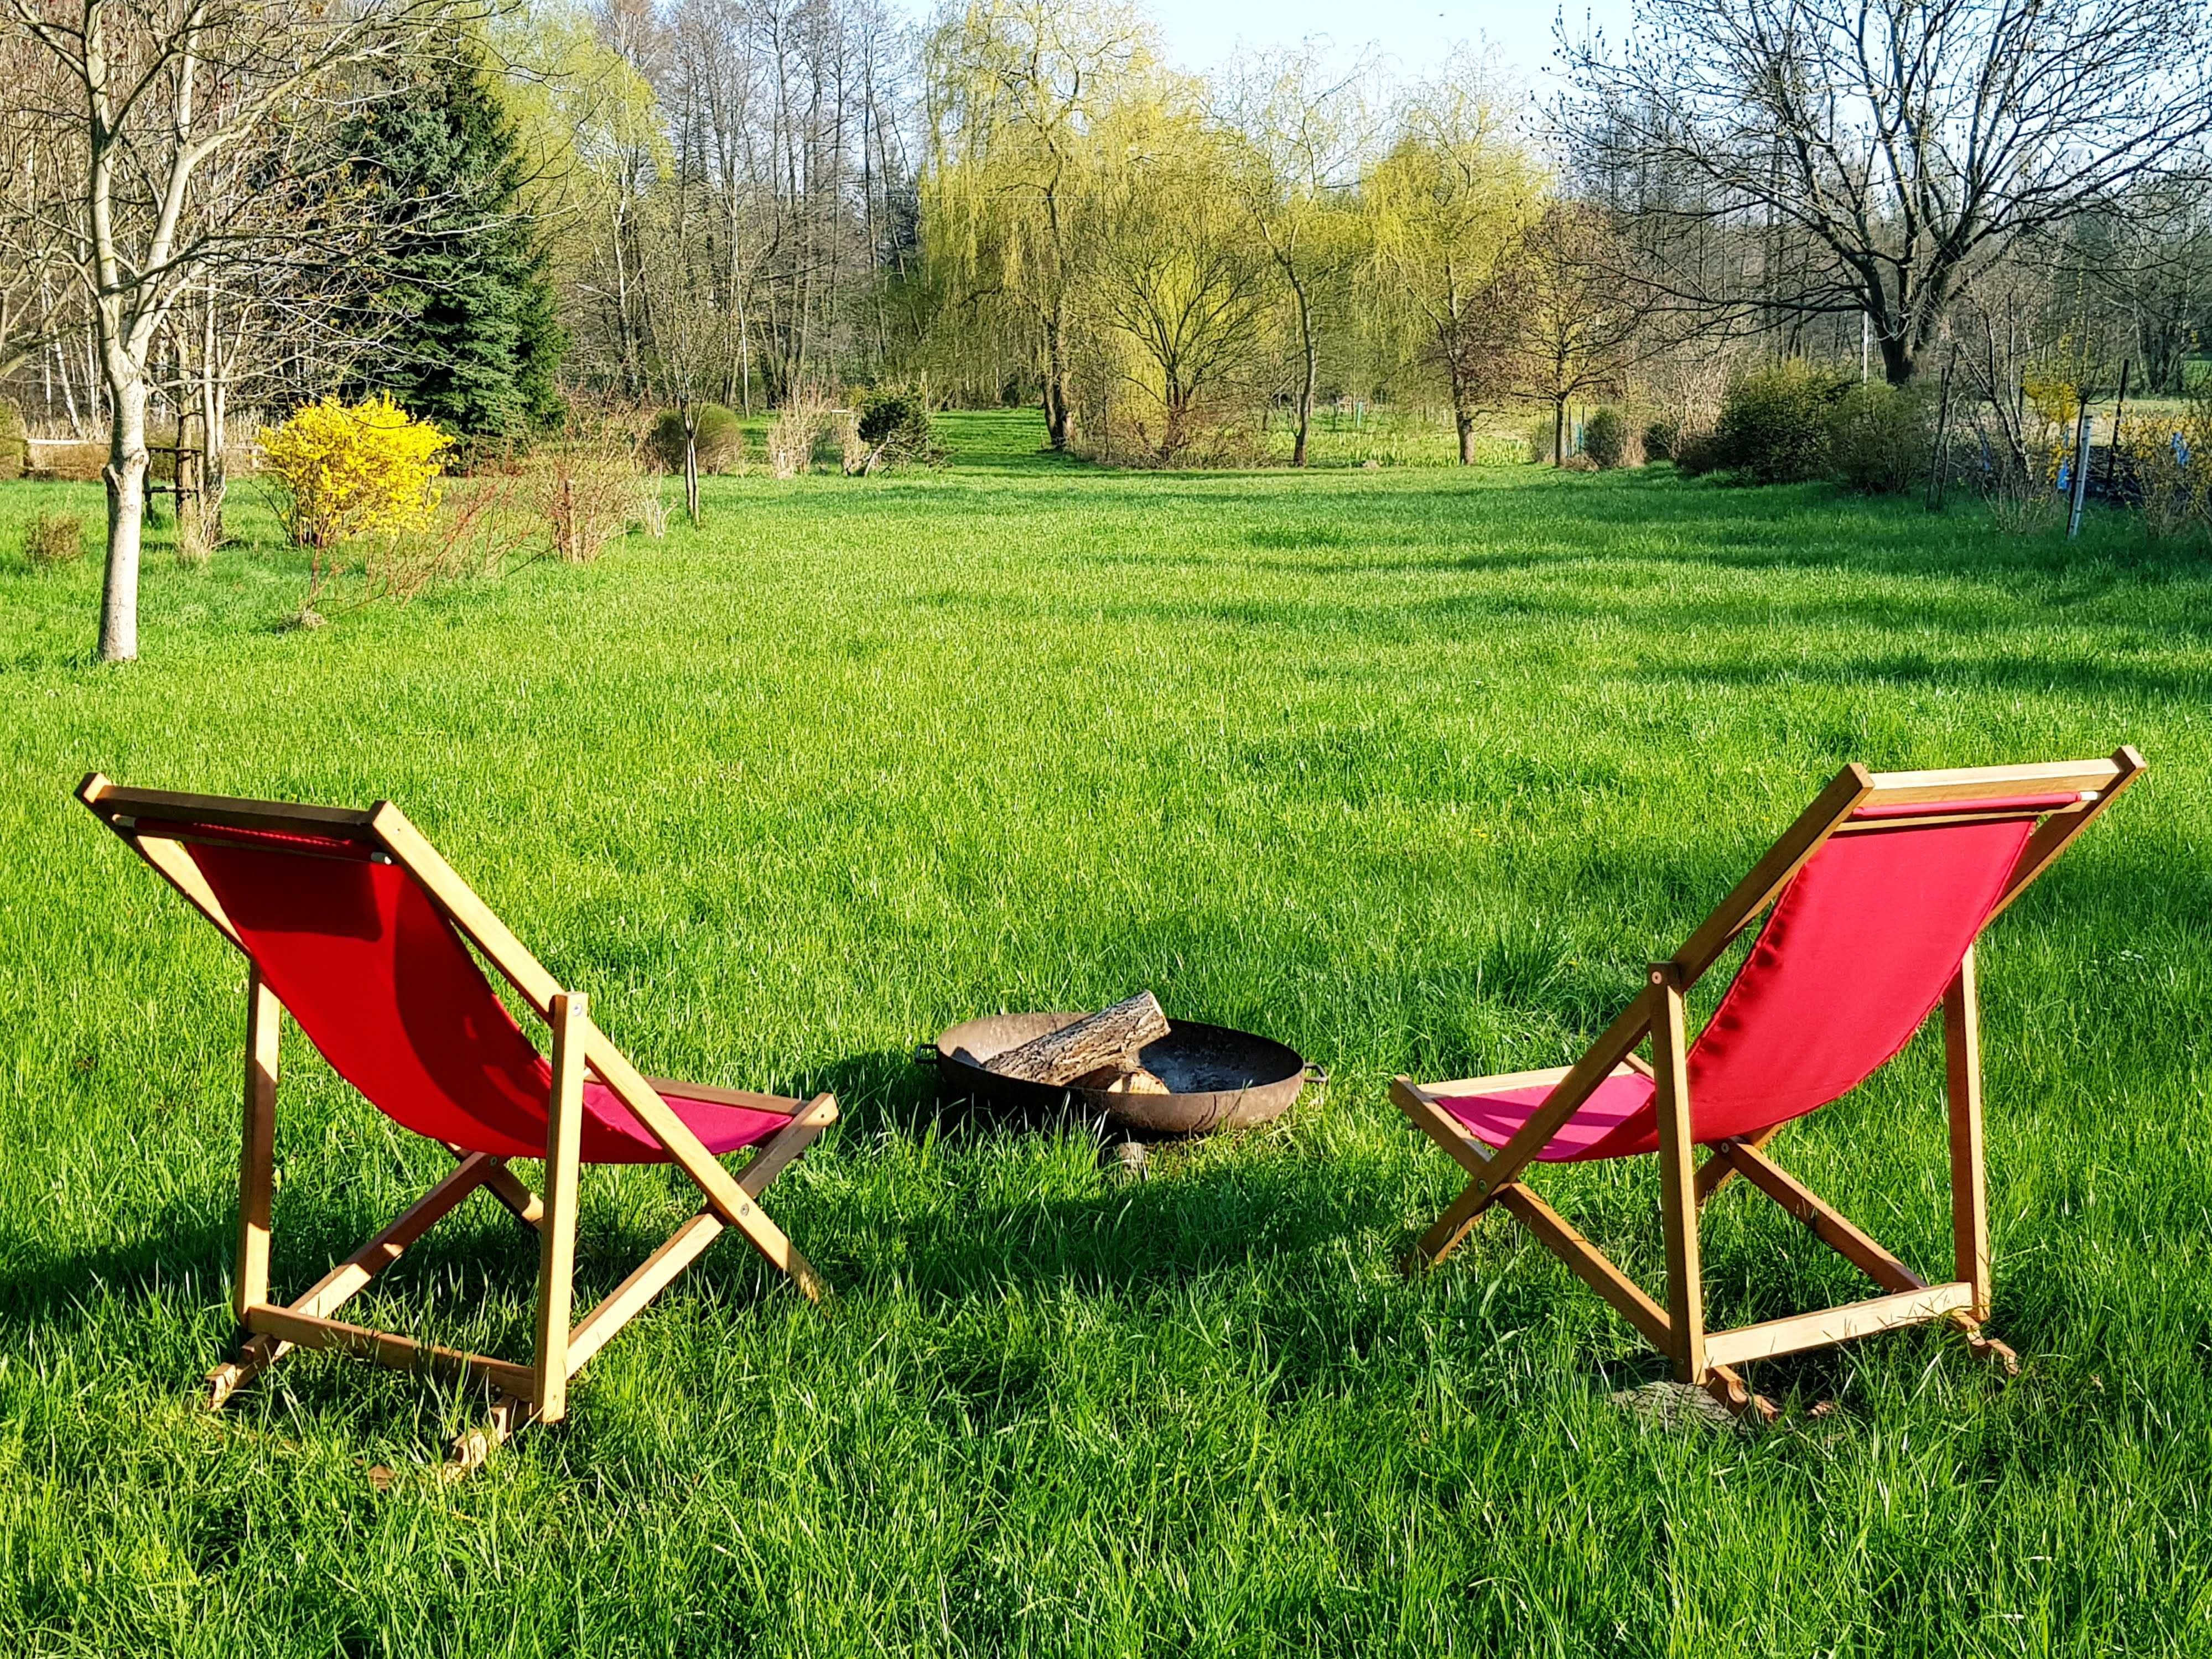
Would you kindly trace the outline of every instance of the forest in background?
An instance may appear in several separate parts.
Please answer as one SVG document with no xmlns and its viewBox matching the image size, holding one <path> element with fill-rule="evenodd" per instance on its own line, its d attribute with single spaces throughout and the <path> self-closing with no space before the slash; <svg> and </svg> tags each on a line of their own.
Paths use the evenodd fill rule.
<svg viewBox="0 0 2212 1659">
<path fill-rule="evenodd" d="M 530 444 L 585 408 L 671 410 L 690 441 L 712 413 L 849 406 L 859 387 L 902 387 L 931 405 L 1036 405 L 1052 448 L 1117 465 L 1304 464 L 1316 411 L 1410 413 L 1449 423 L 1464 463 L 1501 421 L 1527 428 L 1531 454 L 1562 463 L 1584 445 L 1577 412 L 1607 407 L 1609 453 L 1699 455 L 1735 386 L 1759 371 L 1810 374 L 1827 404 L 1852 380 L 1958 402 L 1989 476 L 2033 481 L 2090 399 L 2186 392 L 2209 310 L 2204 137 L 2212 125 L 2212 32 L 2200 0 L 1884 0 L 1846 15 L 1807 0 L 1646 0 L 1626 41 L 1560 35 L 1561 96 L 1543 107 L 1479 48 L 1413 72 L 1316 40 L 1193 75 L 1167 62 L 1151 14 L 1121 0 L 950 0 L 919 20 L 879 0 L 165 0 L 121 11 L 90 0 L 4 0 L 0 68 L 18 92 L 0 112 L 0 368 L 8 396 L 37 428 L 105 440 L 112 572 L 132 562 L 154 441 L 198 448 L 215 477 L 258 424 L 323 396 L 385 392 L 482 454 Z M 1862 425 L 1879 447 L 1898 416 L 1869 398 Z"/>
</svg>

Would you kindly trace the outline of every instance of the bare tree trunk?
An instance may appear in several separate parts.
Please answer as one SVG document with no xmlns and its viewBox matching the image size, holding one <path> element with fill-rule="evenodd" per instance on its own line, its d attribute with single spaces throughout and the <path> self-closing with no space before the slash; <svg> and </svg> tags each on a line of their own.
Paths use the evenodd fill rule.
<svg viewBox="0 0 2212 1659">
<path fill-rule="evenodd" d="M 1565 398 L 1562 397 L 1554 398 L 1553 463 L 1555 467 L 1563 466 L 1565 457 L 1564 449 L 1565 426 Z"/>
<path fill-rule="evenodd" d="M 749 319 L 744 301 L 744 290 L 740 287 L 735 294 L 739 333 L 739 388 L 744 414 L 749 418 L 752 412 L 750 399 L 751 360 Z"/>
<path fill-rule="evenodd" d="M 64 341 L 57 339 L 53 346 L 53 357 L 70 428 L 73 435 L 82 436 L 84 431 L 84 420 L 77 407 L 68 356 Z"/>
<path fill-rule="evenodd" d="M 1066 337 L 1066 327 L 1065 296 L 1056 299 L 1046 319 L 1046 374 L 1045 405 L 1049 447 L 1055 451 L 1067 451 L 1074 439 L 1074 424 L 1069 398 L 1071 374 Z"/>
<path fill-rule="evenodd" d="M 112 403 L 109 461 L 104 471 L 108 506 L 108 544 L 102 600 L 98 656 L 106 662 L 131 661 L 137 656 L 137 599 L 144 506 L 144 483 L 150 462 L 146 443 L 147 386 L 143 375 L 122 356 L 119 344 L 108 353 L 109 389 Z"/>
<path fill-rule="evenodd" d="M 227 487 L 227 468 L 223 459 L 227 436 L 227 406 L 228 380 L 224 363 L 219 354 L 214 289 L 211 278 L 204 309 L 199 396 L 204 451 L 202 462 L 201 523 L 210 546 L 222 540 L 222 514 Z"/>
<path fill-rule="evenodd" d="M 1294 281 L 1291 285 L 1295 296 L 1304 355 L 1304 377 L 1297 403 L 1297 423 L 1292 464 L 1296 468 L 1307 465 L 1310 428 L 1317 386 L 1317 341 L 1312 322 L 1310 304 L 1303 283 Z"/>
<path fill-rule="evenodd" d="M 696 407 L 687 402 L 683 414 L 685 438 L 684 478 L 687 516 L 695 529 L 701 524 L 699 472 L 696 452 L 696 439 L 698 419 Z"/>
<path fill-rule="evenodd" d="M 1459 465 L 1473 465 L 1475 459 L 1474 422 L 1473 411 L 1462 407 L 1455 407 L 1455 416 L 1459 453 Z"/>
</svg>

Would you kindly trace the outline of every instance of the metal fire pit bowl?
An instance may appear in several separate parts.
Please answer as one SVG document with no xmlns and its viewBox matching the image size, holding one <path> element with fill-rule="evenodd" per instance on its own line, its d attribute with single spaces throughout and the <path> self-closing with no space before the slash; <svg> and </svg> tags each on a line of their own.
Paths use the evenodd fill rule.
<svg viewBox="0 0 2212 1659">
<path fill-rule="evenodd" d="M 1257 1125 L 1279 1115 L 1297 1100 L 1309 1078 L 1325 1085 L 1328 1076 L 1285 1044 L 1252 1034 L 1198 1022 L 1171 1020 L 1169 1034 L 1139 1050 L 1139 1061 L 1172 1091 L 1166 1094 L 1124 1094 L 1042 1085 L 990 1072 L 982 1061 L 1084 1018 L 1079 1012 L 1032 1012 L 992 1015 L 958 1024 L 916 1051 L 916 1063 L 936 1065 L 945 1099 L 969 1100 L 1038 1118 L 1074 1102 L 1088 1114 L 1102 1115 L 1121 1128 L 1143 1134 L 1187 1135 Z"/>
</svg>

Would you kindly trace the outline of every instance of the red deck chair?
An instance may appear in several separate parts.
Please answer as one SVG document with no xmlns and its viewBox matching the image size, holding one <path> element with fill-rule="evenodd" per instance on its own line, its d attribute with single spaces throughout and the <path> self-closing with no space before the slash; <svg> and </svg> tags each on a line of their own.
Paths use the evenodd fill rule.
<svg viewBox="0 0 2212 1659">
<path fill-rule="evenodd" d="M 1771 1418 L 1772 1404 L 1749 1392 L 1735 1366 L 1907 1324 L 1948 1319 L 1983 1353 L 2014 1368 L 2012 1352 L 1982 1334 L 1990 1302 L 1973 945 L 1979 934 L 2143 769 L 2139 755 L 2124 747 L 2106 760 L 1875 775 L 1854 763 L 1841 773 L 1673 957 L 1650 966 L 1646 988 L 1574 1066 L 1435 1084 L 1397 1079 L 1392 1097 L 1468 1173 L 1469 1184 L 1420 1240 L 1409 1267 L 1438 1262 L 1493 1203 L 1512 1213 L 1670 1359 L 1679 1381 L 1704 1387 L 1730 1410 Z M 1929 1284 L 1779 1167 L 1762 1150 L 1784 1125 L 1844 1096 L 1904 1048 L 1940 1001 L 1947 1048 L 1955 1279 Z M 1698 1208 L 1737 1174 L 1771 1197 L 1887 1292 L 1869 1300 L 1719 1333 L 1705 1330 L 1697 1224 Z M 1668 1284 L 1663 1309 L 1537 1195 L 1524 1179 L 1530 1164 L 1609 1158 L 1658 1152 Z M 1684 996 L 1741 933 L 1771 908 L 1765 927 L 1696 1042 L 1686 1040 Z M 1712 1148 L 1703 1166 L 1692 1170 L 1693 1146 Z M 1650 1037 L 1651 1062 L 1633 1054 Z"/>
<path fill-rule="evenodd" d="M 344 1349 L 397 1367 L 453 1370 L 487 1380 L 495 1391 L 490 1427 L 457 1442 L 454 1462 L 465 1470 L 526 1422 L 562 1418 L 568 1382 L 587 1358 L 731 1226 L 813 1300 L 825 1289 L 808 1262 L 759 1207 L 760 1193 L 837 1117 L 830 1095 L 807 1101 L 645 1079 L 590 1020 L 582 993 L 563 990 L 392 804 L 356 811 L 118 788 L 94 773 L 78 797 L 245 953 L 250 963 L 235 1309 L 247 1335 L 238 1358 L 210 1374 L 214 1405 L 296 1346 Z M 289 1305 L 270 1300 L 269 1256 L 280 1010 L 287 1010 L 336 1071 L 396 1123 L 447 1146 L 460 1164 L 386 1229 Z M 525 1366 L 339 1322 L 331 1316 L 438 1219 L 482 1186 L 540 1236 L 535 1359 Z M 580 1164 L 676 1163 L 704 1194 L 704 1207 L 571 1329 L 572 1272 Z M 550 1027 L 550 1064 L 534 1047 L 480 970 L 471 945 Z M 544 1158 L 545 1193 L 532 1195 L 505 1160 Z M 742 1148 L 758 1148 L 736 1176 L 716 1160 Z"/>
</svg>

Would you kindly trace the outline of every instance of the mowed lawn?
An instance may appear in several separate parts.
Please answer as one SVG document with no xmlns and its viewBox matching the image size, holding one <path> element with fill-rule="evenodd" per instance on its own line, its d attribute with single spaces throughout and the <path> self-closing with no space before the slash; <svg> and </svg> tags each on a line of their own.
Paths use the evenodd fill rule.
<svg viewBox="0 0 2212 1659">
<path fill-rule="evenodd" d="M 0 1644 L 9 1654 L 2034 1654 L 2212 1651 L 2211 874 L 2212 562 L 2100 520 L 2078 544 L 2002 538 L 1976 511 L 1528 468 L 1141 476 L 1042 459 L 1033 416 L 951 417 L 956 463 L 930 477 L 710 480 L 706 529 L 349 614 L 317 632 L 277 632 L 306 587 L 302 560 L 264 542 L 190 573 L 149 557 L 141 664 L 88 666 L 99 571 L 0 567 Z M 1652 1425 L 1611 1401 L 1662 1370 L 1605 1305 L 1501 1217 L 1440 1272 L 1408 1281 L 1395 1263 L 1458 1183 L 1385 1099 L 1394 1073 L 1453 1077 L 1568 1059 L 1846 759 L 1892 769 L 2103 754 L 2130 741 L 2154 769 L 1993 932 L 1983 951 L 1997 1329 L 2027 1360 L 2010 1384 L 1929 1330 L 1753 1368 L 1786 1418 L 1763 1435 Z M 245 971 L 237 956 L 69 798 L 90 768 L 131 784 L 404 808 L 649 1072 L 838 1097 L 847 1116 L 768 1202 L 841 1293 L 817 1313 L 726 1240 L 586 1370 L 563 1426 L 529 1431 L 464 1486 L 434 1479 L 446 1440 L 483 1410 L 465 1389 L 301 1353 L 215 1418 L 196 1406 L 198 1379 L 226 1351 Z M 1082 1123 L 1017 1130 L 942 1112 L 913 1046 L 979 1012 L 1097 1006 L 1148 987 L 1176 1014 L 1261 1030 L 1330 1069 L 1329 1089 L 1267 1130 L 1162 1152 L 1126 1185 Z M 451 1164 L 361 1103 L 289 1032 L 277 1132 L 276 1288 L 294 1295 Z M 1856 1096 L 1784 1133 L 1777 1155 L 1918 1266 L 1948 1267 L 1940 1041 L 1931 1034 Z M 473 1200 L 357 1304 L 374 1322 L 525 1355 L 535 1251 L 502 1210 Z M 1711 1320 L 1731 1325 L 1863 1292 L 1847 1268 L 1739 1182 L 1705 1225 Z M 696 1204 L 665 1170 L 586 1176 L 580 1297 L 607 1288 Z M 1656 1176 L 1648 1161 L 1540 1173 L 1559 1206 L 1656 1284 Z M 99 506 L 91 489 L 0 489 L 0 549 L 40 505 Z"/>
</svg>

